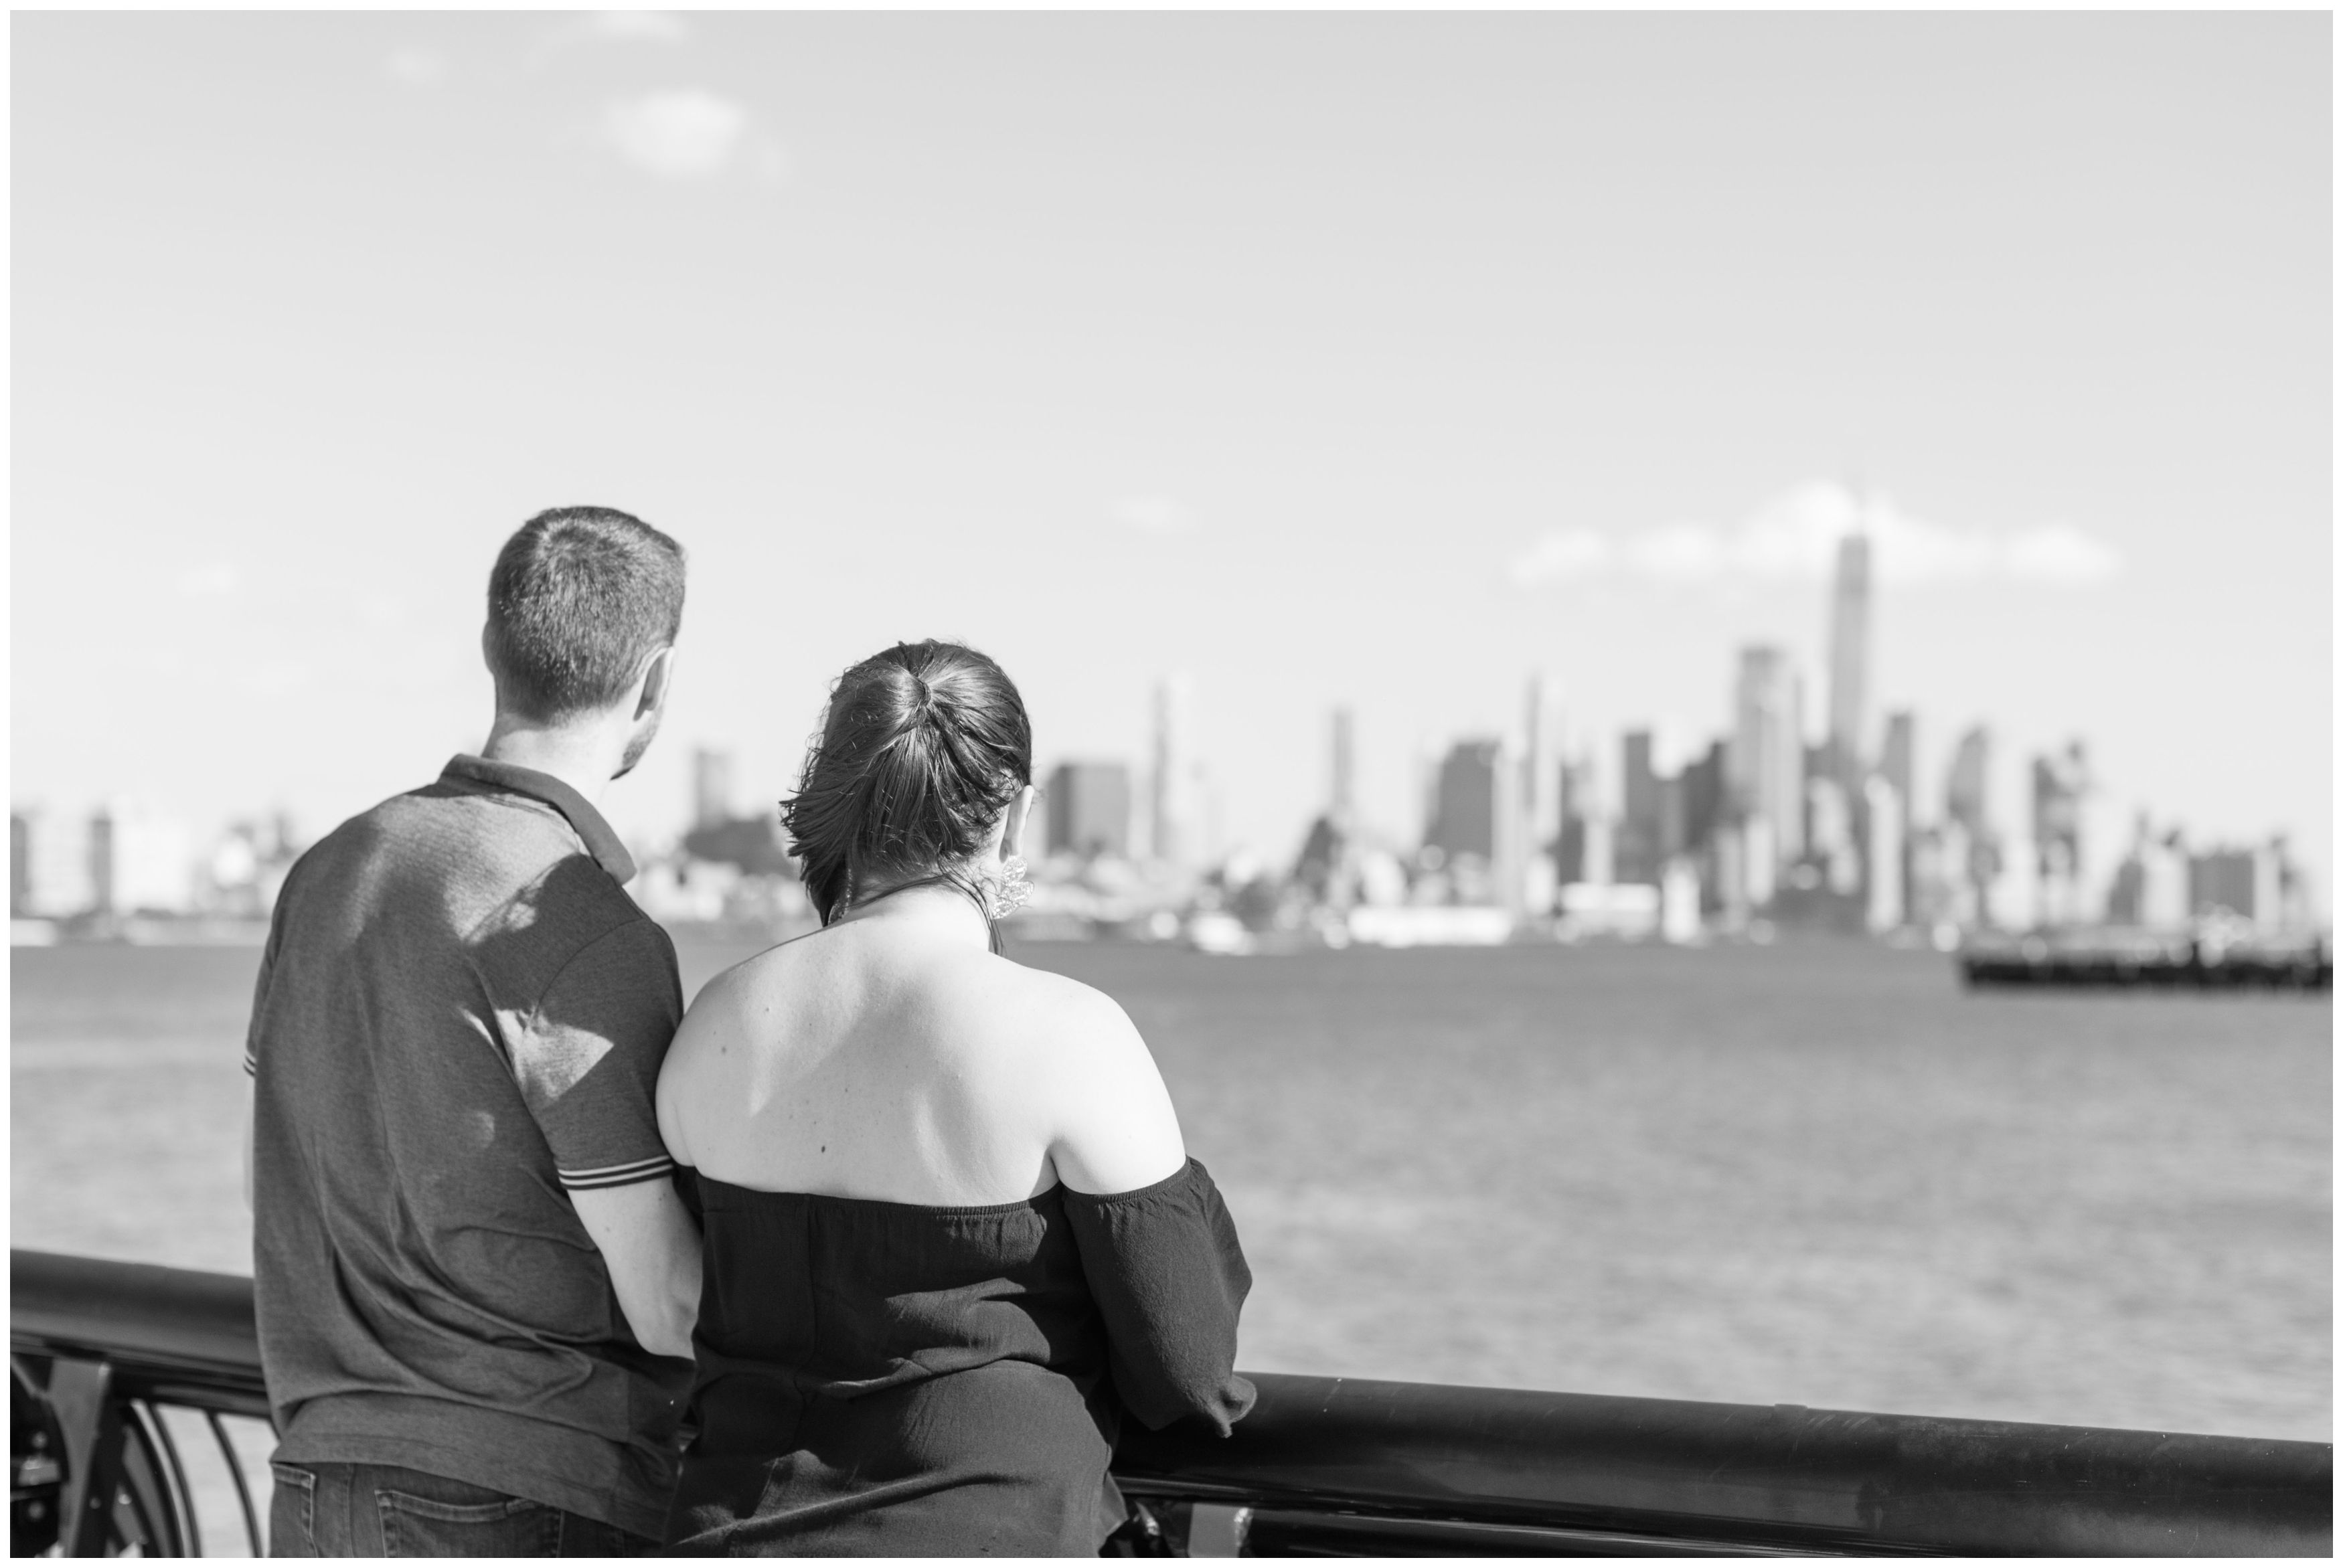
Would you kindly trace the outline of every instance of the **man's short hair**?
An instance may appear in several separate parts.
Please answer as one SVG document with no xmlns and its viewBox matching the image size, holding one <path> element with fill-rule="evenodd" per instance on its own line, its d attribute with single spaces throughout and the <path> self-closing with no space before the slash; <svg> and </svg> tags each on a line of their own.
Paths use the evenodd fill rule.
<svg viewBox="0 0 2343 1568">
<path fill-rule="evenodd" d="M 676 541 L 628 514 L 605 508 L 574 507 L 546 510 L 528 520 L 503 547 L 491 571 L 486 653 L 501 707 L 538 723 L 607 707 L 624 697 L 653 653 L 674 643 L 679 630 L 685 591 L 685 552 Z"/>
</svg>

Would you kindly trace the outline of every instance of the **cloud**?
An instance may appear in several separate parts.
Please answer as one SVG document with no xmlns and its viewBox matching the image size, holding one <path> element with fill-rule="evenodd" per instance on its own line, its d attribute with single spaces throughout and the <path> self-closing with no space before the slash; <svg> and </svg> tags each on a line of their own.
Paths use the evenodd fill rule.
<svg viewBox="0 0 2343 1568">
<path fill-rule="evenodd" d="M 383 62 L 385 78 L 399 85 L 421 89 L 434 88 L 445 83 L 452 74 L 448 63 L 435 52 L 417 47 L 407 46 L 394 50 Z"/>
<path fill-rule="evenodd" d="M 644 42 L 675 44 L 688 41 L 693 35 L 690 26 L 680 15 L 669 11 L 624 10 L 596 11 L 579 19 L 579 33 L 585 36 L 617 43 Z"/>
<path fill-rule="evenodd" d="M 657 177 L 674 179 L 705 179 L 722 174 L 749 140 L 752 122 L 749 111 L 738 103 L 704 89 L 691 88 L 652 93 L 608 106 L 602 126 L 608 141 L 629 164 Z"/>
<path fill-rule="evenodd" d="M 2010 534 L 1938 524 L 1906 512 L 1885 496 L 1859 496 L 1844 486 L 1821 480 L 1794 487 L 1732 525 L 1679 522 L 1639 530 L 1616 544 L 1593 528 L 1574 528 L 1548 532 L 1510 565 L 1509 576 L 1522 587 L 1611 573 L 1657 583 L 1811 583 L 1829 580 L 1841 539 L 1859 530 L 1871 538 L 1874 577 L 1881 585 L 1903 587 L 2005 580 L 2077 588 L 2103 582 L 2121 572 L 2123 558 L 2116 548 L 2065 522 Z"/>
<path fill-rule="evenodd" d="M 1111 514 L 1118 522 L 1137 531 L 1158 535 L 1168 535 L 1184 531 L 1191 526 L 1192 517 L 1181 503 L 1167 496 L 1145 494 L 1124 497 L 1115 501 L 1111 508 Z"/>
<path fill-rule="evenodd" d="M 224 564 L 214 564 L 187 570 L 180 576 L 174 586 L 179 597 L 193 598 L 216 598 L 233 593 L 240 585 L 240 574 L 235 567 Z"/>
<path fill-rule="evenodd" d="M 2103 581 L 2121 572 L 2122 556 L 2111 547 L 2067 523 L 2056 523 L 2014 537 L 2004 549 L 2005 569 L 2012 576 L 2046 583 L 2089 584 Z"/>
<path fill-rule="evenodd" d="M 1544 583 L 1566 581 L 1600 572 L 1609 564 L 1612 551 L 1608 539 L 1597 530 L 1581 528 L 1554 531 L 1544 535 L 1509 566 L 1509 576 L 1518 586 L 1530 587 Z"/>
<path fill-rule="evenodd" d="M 613 10 L 567 15 L 534 34 L 523 52 L 520 63 L 526 71 L 537 74 L 579 49 L 589 50 L 605 45 L 622 50 L 648 45 L 671 48 L 691 43 L 696 31 L 680 14 L 660 11 Z"/>
</svg>

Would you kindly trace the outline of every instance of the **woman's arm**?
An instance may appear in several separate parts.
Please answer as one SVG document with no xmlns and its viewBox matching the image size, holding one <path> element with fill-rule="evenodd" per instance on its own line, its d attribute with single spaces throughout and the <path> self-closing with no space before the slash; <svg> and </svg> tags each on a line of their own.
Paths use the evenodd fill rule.
<svg viewBox="0 0 2343 1568">
<path fill-rule="evenodd" d="M 1179 1172 L 1187 1163 L 1187 1152 L 1171 1098 L 1149 1050 L 1123 1010 L 1109 997 L 1085 987 L 1064 1000 L 1039 1079 L 1045 1083 L 1053 1128 L 1049 1151 L 1060 1180 L 1079 1193 L 1117 1193 L 1147 1187 Z"/>
</svg>

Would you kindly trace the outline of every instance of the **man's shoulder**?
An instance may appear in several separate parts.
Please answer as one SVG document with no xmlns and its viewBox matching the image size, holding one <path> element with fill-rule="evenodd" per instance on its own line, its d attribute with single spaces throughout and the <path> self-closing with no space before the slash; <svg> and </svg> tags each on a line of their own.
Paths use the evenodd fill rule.
<svg viewBox="0 0 2343 1568">
<path fill-rule="evenodd" d="M 444 779 L 386 799 L 346 820 L 301 856 L 287 879 L 315 888 L 328 882 L 368 905 L 399 903 L 441 928 L 465 948 L 475 968 L 495 972 L 523 989 L 548 982 L 574 957 L 602 943 L 616 962 L 633 950 L 672 966 L 672 947 L 664 932 L 586 848 L 559 811 L 528 798 L 475 789 Z"/>
</svg>

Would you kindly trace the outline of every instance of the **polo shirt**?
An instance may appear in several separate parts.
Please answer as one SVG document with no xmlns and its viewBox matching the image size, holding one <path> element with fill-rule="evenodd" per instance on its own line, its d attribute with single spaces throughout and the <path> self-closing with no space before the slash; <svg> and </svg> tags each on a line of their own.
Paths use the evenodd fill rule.
<svg viewBox="0 0 2343 1568">
<path fill-rule="evenodd" d="M 649 1353 L 636 1342 L 568 1192 L 669 1177 L 673 1168 L 655 1121 L 656 1077 L 683 1011 L 673 944 L 624 892 L 633 862 L 595 808 L 558 779 L 523 768 L 459 755 L 432 785 L 389 799 L 343 824 L 300 858 L 283 885 L 263 958 L 245 1060 L 254 1077 L 255 1305 L 279 1460 L 398 1464 L 549 1504 L 656 1539 L 674 1481 L 674 1435 L 691 1362 Z"/>
</svg>

